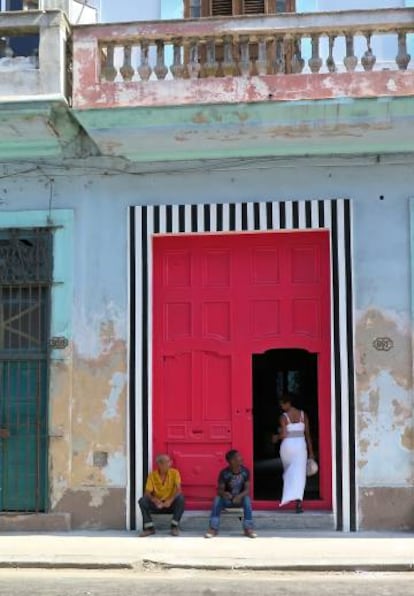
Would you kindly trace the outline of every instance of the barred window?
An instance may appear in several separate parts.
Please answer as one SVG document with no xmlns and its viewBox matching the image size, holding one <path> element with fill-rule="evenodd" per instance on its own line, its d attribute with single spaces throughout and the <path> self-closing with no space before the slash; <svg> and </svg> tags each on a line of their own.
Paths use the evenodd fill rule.
<svg viewBox="0 0 414 596">
<path fill-rule="evenodd" d="M 243 5 L 243 14 L 264 14 L 265 12 L 265 4 L 264 0 L 244 0 Z"/>
<path fill-rule="evenodd" d="M 287 12 L 296 12 L 295 0 L 184 0 L 184 14 L 186 18 L 193 18 L 217 16 L 229 16 L 263 14 L 273 14 Z"/>
<path fill-rule="evenodd" d="M 211 5 L 211 12 L 212 16 L 230 16 L 233 14 L 232 5 L 232 0 L 212 0 Z"/>
</svg>

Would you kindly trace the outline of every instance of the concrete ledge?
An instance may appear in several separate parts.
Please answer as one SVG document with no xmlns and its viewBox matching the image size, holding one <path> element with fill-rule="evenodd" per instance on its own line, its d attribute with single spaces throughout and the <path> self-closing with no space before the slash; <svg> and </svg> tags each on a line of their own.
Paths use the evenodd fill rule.
<svg viewBox="0 0 414 596">
<path fill-rule="evenodd" d="M 71 515 L 68 513 L 29 513 L 25 514 L 19 513 L 2 513 L 0 516 L 0 532 L 58 532 L 62 531 L 66 532 L 71 530 Z"/>
<path fill-rule="evenodd" d="M 254 511 L 254 517 L 255 527 L 258 531 L 263 530 L 269 531 L 292 530 L 303 530 L 307 529 L 318 530 L 327 530 L 331 531 L 335 529 L 335 522 L 333 512 L 315 511 L 306 511 L 302 514 L 297 514 L 291 511 L 275 511 Z M 181 524 L 182 531 L 193 532 L 204 532 L 208 526 L 210 511 L 185 511 Z M 220 528 L 222 532 L 241 529 L 240 517 L 243 510 L 237 509 L 226 511 L 222 513 Z M 171 520 L 171 515 L 163 514 L 154 514 L 154 525 L 161 530 L 168 528 Z"/>
</svg>

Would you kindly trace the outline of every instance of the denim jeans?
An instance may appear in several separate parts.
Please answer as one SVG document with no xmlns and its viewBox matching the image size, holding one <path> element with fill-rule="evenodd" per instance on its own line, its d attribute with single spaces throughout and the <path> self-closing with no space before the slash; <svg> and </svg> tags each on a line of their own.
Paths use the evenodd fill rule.
<svg viewBox="0 0 414 596">
<path fill-rule="evenodd" d="M 245 529 L 249 529 L 253 528 L 253 522 L 251 500 L 249 496 L 244 496 L 240 504 L 235 504 L 231 501 L 219 496 L 214 498 L 210 520 L 210 527 L 216 530 L 219 530 L 220 517 L 222 510 L 226 508 L 236 508 L 243 507 L 243 526 Z"/>
<path fill-rule="evenodd" d="M 138 503 L 141 510 L 143 521 L 143 525 L 144 529 L 153 527 L 154 525 L 152 520 L 151 513 L 172 514 L 172 518 L 171 525 L 178 526 L 184 511 L 185 502 L 183 494 L 178 494 L 175 498 L 170 508 L 166 508 L 166 507 L 159 509 L 155 506 L 149 497 L 144 495 L 139 501 Z"/>
</svg>

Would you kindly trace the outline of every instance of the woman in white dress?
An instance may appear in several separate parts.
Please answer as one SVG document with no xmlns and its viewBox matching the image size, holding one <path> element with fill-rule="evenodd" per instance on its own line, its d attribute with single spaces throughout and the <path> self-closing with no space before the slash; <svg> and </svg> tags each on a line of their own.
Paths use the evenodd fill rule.
<svg viewBox="0 0 414 596">
<path fill-rule="evenodd" d="M 279 440 L 281 440 L 280 455 L 283 466 L 283 494 L 279 507 L 296 500 L 296 513 L 303 513 L 303 506 L 302 504 L 306 481 L 306 466 L 308 457 L 314 459 L 312 444 L 309 429 L 309 423 L 307 415 L 302 411 L 292 406 L 292 399 L 288 394 L 281 398 L 280 403 L 283 413 L 280 419 Z"/>
</svg>

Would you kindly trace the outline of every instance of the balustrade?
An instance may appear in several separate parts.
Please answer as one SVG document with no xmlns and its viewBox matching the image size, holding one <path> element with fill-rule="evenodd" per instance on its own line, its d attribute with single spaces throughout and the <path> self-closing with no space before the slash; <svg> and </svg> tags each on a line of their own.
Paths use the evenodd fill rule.
<svg viewBox="0 0 414 596">
<path fill-rule="evenodd" d="M 310 74 L 382 70 L 406 70 L 411 68 L 411 57 L 408 50 L 407 38 L 414 30 L 414 12 L 411 8 L 374 11 L 353 11 L 307 15 L 285 15 L 228 19 L 220 25 L 219 20 L 202 19 L 198 21 L 177 21 L 177 30 L 175 35 L 171 21 L 166 28 L 162 22 L 155 24 L 150 33 L 148 26 L 137 25 L 135 34 L 124 42 L 120 39 L 98 40 L 101 60 L 100 67 L 100 80 L 111 82 L 145 81 L 171 79 L 197 79 L 223 77 L 248 77 L 254 75 Z M 384 60 L 384 45 L 387 51 Z M 375 54 L 379 51 L 381 59 Z"/>
<path fill-rule="evenodd" d="M 70 57 L 70 46 L 66 44 L 69 33 L 69 24 L 63 14 L 57 11 L 44 12 L 28 10 L 22 11 L 0 13 L 0 97 L 28 96 L 57 97 L 66 98 L 71 86 Z M 113 81 L 119 74 L 118 67 L 113 66 Z M 105 49 L 105 63 L 109 57 L 108 48 Z M 131 67 L 131 80 L 136 71 Z M 127 74 L 124 70 L 122 76 L 126 78 Z M 122 52 L 126 54 L 125 47 Z"/>
</svg>

